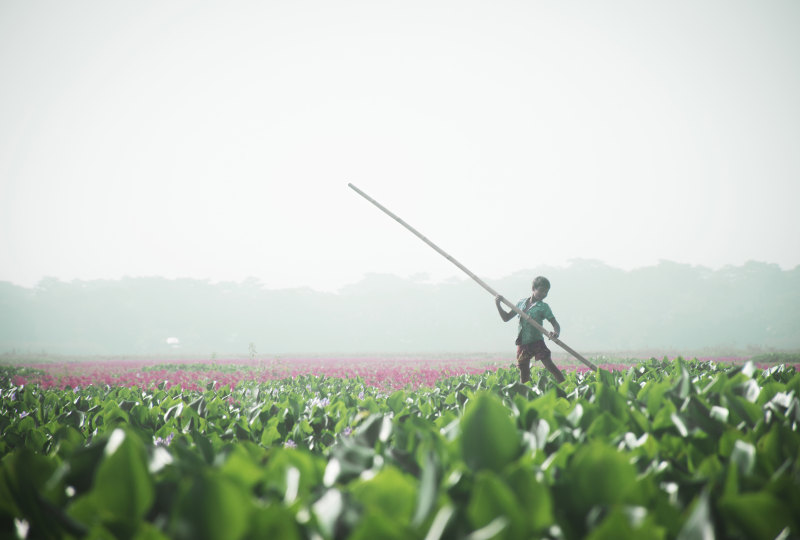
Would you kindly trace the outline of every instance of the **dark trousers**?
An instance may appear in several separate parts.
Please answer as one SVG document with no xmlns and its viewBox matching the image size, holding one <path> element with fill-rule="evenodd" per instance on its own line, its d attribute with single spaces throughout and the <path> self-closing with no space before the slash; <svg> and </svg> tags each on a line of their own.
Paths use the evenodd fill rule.
<svg viewBox="0 0 800 540">
<path fill-rule="evenodd" d="M 547 347 L 543 339 L 522 345 L 518 345 L 517 350 L 517 363 L 520 370 L 520 379 L 522 383 L 531 382 L 530 363 L 532 358 L 541 361 L 546 368 L 555 378 L 559 383 L 565 380 L 564 376 L 558 368 L 552 361 L 551 356 L 551 352 Z"/>
</svg>

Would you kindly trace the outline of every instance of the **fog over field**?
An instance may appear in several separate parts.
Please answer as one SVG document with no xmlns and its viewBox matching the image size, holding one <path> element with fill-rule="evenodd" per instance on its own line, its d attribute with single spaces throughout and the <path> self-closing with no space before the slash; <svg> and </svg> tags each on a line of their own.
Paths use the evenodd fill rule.
<svg viewBox="0 0 800 540">
<path fill-rule="evenodd" d="M 670 2 L 509 0 L 234 2 L 129 2 L 38 0 L 0 3 L 0 354 L 148 355 L 349 354 L 513 354 L 516 322 L 502 323 L 489 294 L 346 186 L 354 184 L 401 217 L 512 301 L 528 295 L 532 278 L 542 273 L 553 281 L 548 301 L 561 324 L 563 340 L 577 351 L 640 351 L 675 353 L 800 348 L 799 248 L 800 214 L 800 1 L 677 0 Z"/>
<path fill-rule="evenodd" d="M 501 322 L 491 296 L 468 278 L 429 284 L 422 275 L 412 279 L 373 273 L 333 294 L 305 288 L 269 290 L 253 278 L 239 283 L 153 277 L 67 282 L 47 278 L 31 289 L 0 282 L 0 353 L 95 355 L 184 355 L 205 358 L 229 355 L 327 354 L 513 354 L 517 322 Z M 754 262 L 715 270 L 669 262 L 628 272 L 595 261 L 577 260 L 564 267 L 535 267 L 488 283 L 512 301 L 529 295 L 532 278 L 542 273 L 553 282 L 547 299 L 562 327 L 562 340 L 579 352 L 647 351 L 657 354 L 686 354 L 703 352 L 786 350 L 800 348 L 800 267 L 786 271 L 776 265 Z M 550 344 L 556 354 L 562 351 L 554 344 Z"/>
</svg>

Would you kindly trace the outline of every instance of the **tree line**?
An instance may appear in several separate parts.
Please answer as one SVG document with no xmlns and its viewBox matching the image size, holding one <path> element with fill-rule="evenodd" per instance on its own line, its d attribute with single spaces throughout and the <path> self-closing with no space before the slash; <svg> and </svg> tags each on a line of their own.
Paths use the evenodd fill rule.
<svg viewBox="0 0 800 540">
<path fill-rule="evenodd" d="M 199 355 L 264 354 L 330 354 L 505 353 L 513 356 L 516 322 L 503 323 L 497 315 L 492 297 L 468 278 L 436 283 L 381 274 L 370 274 L 332 294 L 305 288 L 270 290 L 253 277 L 238 283 L 151 277 L 66 282 L 48 277 L 31 289 L 0 281 L 0 353 L 87 355 L 154 355 L 176 353 Z M 549 277 L 553 287 L 547 300 L 562 326 L 562 339 L 578 351 L 659 351 L 683 353 L 701 350 L 792 350 L 800 348 L 800 267 L 785 271 L 776 265 L 756 262 L 716 270 L 664 261 L 657 265 L 627 272 L 592 260 L 577 260 L 564 267 L 535 267 L 498 279 L 481 278 L 513 302 L 530 294 L 531 281 L 537 274 Z"/>
</svg>

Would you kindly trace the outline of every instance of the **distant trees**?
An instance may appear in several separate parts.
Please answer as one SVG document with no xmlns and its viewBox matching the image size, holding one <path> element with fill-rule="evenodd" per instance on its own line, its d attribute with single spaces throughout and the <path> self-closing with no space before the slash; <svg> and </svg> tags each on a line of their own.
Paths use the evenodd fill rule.
<svg viewBox="0 0 800 540">
<path fill-rule="evenodd" d="M 512 352 L 517 323 L 501 323 L 490 297 L 470 280 L 431 284 L 389 275 L 371 274 L 333 294 L 307 289 L 267 290 L 254 278 L 240 283 L 151 277 L 65 282 L 47 277 L 31 290 L 0 281 L 0 352 L 71 354 L 139 355 L 184 353 L 203 356 L 252 353 L 257 344 L 259 354 L 436 353 Z M 579 351 L 670 350 L 680 352 L 708 349 L 800 349 L 800 267 L 784 272 L 778 266 L 755 262 L 716 270 L 668 262 L 628 272 L 594 261 L 578 260 L 566 267 L 539 267 L 487 282 L 512 301 L 528 295 L 532 278 L 539 274 L 549 277 L 553 285 L 548 301 L 562 325 L 564 340 Z"/>
</svg>

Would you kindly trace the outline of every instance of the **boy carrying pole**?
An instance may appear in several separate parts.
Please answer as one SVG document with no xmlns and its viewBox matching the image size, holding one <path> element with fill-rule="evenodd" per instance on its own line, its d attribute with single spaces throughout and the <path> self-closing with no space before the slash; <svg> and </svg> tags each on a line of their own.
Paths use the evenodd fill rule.
<svg viewBox="0 0 800 540">
<path fill-rule="evenodd" d="M 542 332 L 520 317 L 518 336 L 516 340 L 517 350 L 517 363 L 520 370 L 520 377 L 522 384 L 531 381 L 530 368 L 530 362 L 532 358 L 540 361 L 555 378 L 558 383 L 565 381 L 564 375 L 552 361 L 551 352 L 545 344 Z M 548 337 L 553 339 L 558 338 L 560 331 L 560 326 L 547 303 L 543 302 L 549 293 L 550 281 L 541 275 L 534 279 L 532 286 L 532 293 L 530 297 L 522 299 L 516 304 L 517 308 L 525 312 L 540 325 L 546 318 L 553 327 L 553 331 L 548 333 Z M 500 304 L 505 300 L 500 294 L 495 297 L 497 309 L 504 323 L 516 317 L 517 313 L 512 310 L 506 312 Z"/>
</svg>

